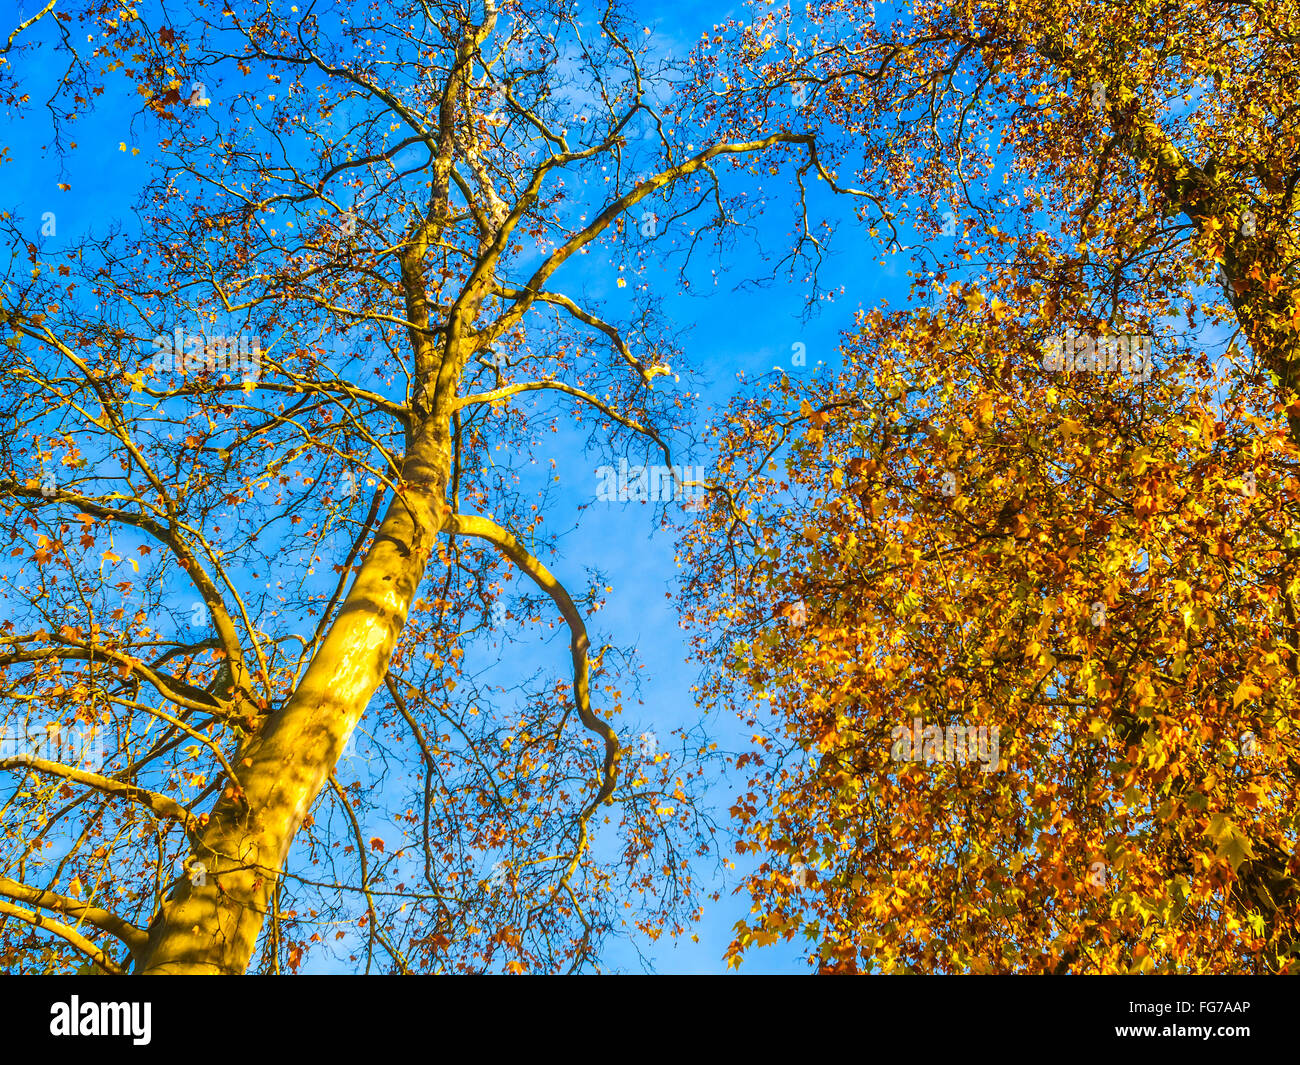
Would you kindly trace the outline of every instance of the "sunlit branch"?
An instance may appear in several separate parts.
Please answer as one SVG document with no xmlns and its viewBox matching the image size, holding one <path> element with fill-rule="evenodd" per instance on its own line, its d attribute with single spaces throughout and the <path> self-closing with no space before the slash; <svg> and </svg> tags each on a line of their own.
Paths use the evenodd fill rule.
<svg viewBox="0 0 1300 1065">
<path fill-rule="evenodd" d="M 142 805 L 158 816 L 180 823 L 190 835 L 196 834 L 200 826 L 198 819 L 187 809 L 171 798 L 138 786 L 129 784 L 71 766 L 25 755 L 0 759 L 0 769 L 13 772 L 23 769 L 77 783 Z"/>
<path fill-rule="evenodd" d="M 72 927 L 49 918 L 42 914 L 0 901 L 0 915 L 14 917 L 38 928 L 51 933 L 67 942 L 111 975 L 125 975 L 125 971 L 106 954 Z"/>
</svg>

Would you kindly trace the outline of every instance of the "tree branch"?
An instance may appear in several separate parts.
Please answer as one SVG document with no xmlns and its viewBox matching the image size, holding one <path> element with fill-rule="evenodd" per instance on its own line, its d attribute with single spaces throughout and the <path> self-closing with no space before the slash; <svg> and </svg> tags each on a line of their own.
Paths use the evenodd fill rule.
<svg viewBox="0 0 1300 1065">
<path fill-rule="evenodd" d="M 108 911 L 66 896 L 29 886 L 0 875 L 0 895 L 16 901 L 28 903 L 44 909 L 54 910 L 82 921 L 112 935 L 123 942 L 135 957 L 147 941 L 147 932 Z"/>
</svg>

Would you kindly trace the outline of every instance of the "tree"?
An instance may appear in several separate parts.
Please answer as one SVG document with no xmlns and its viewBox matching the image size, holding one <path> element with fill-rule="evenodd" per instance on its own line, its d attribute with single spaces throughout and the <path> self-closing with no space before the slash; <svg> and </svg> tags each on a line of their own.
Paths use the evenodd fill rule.
<svg viewBox="0 0 1300 1065">
<path fill-rule="evenodd" d="M 595 964 L 601 943 L 633 921 L 652 938 L 692 914 L 691 852 L 710 847 L 710 824 L 693 806 L 697 752 L 629 748 L 617 738 L 624 654 L 586 630 L 603 597 L 598 572 L 573 593 L 541 561 L 559 535 L 542 529 L 554 480 L 581 464 L 584 450 L 651 456 L 671 470 L 688 425 L 682 361 L 643 274 L 654 238 L 684 246 L 727 232 L 735 205 L 717 171 L 787 162 L 828 179 L 811 137 L 781 126 L 745 139 L 704 137 L 675 67 L 650 61 L 641 27 L 614 5 L 586 23 L 571 4 L 388 2 L 357 12 L 227 2 L 176 10 L 95 8 L 100 73 L 143 100 L 140 140 L 159 128 L 156 175 L 118 231 L 56 249 L 15 217 L 8 235 L 25 262 L 4 279 L 3 504 L 9 541 L 0 673 L 6 721 L 26 743 L 0 760 L 7 775 L 1 947 L 10 967 L 89 961 L 106 972 L 185 973 L 295 970 L 333 935 L 342 954 L 399 970 L 572 969 Z M 505 620 L 568 633 L 570 676 L 538 675 L 505 692 L 484 661 Z M 610 275 L 635 283 L 623 302 L 586 293 L 580 261 L 602 253 L 623 261 Z M 369 724 L 365 769 L 343 758 L 364 717 Z M 537 470 L 549 439 L 570 450 L 565 464 Z M 535 588 L 506 606 L 504 583 L 517 572 Z M 31 728 L 61 727 L 35 744 Z"/>
<path fill-rule="evenodd" d="M 781 86 L 805 85 L 812 108 L 855 147 L 855 183 L 891 202 L 915 254 L 909 308 L 864 311 L 845 336 L 843 372 L 809 383 L 784 378 L 736 402 L 717 427 L 718 481 L 733 486 L 690 540 L 693 581 L 683 598 L 710 673 L 709 700 L 740 705 L 757 745 L 736 760 L 750 782 L 732 812 L 743 835 L 737 849 L 764 859 L 747 883 L 758 916 L 738 926 L 730 958 L 777 938 L 806 937 L 823 971 L 1178 972 L 1294 971 L 1300 950 L 1300 859 L 1297 855 L 1297 461 L 1300 451 L 1297 181 L 1300 9 L 1294 3 L 1116 3 L 1104 8 L 1066 1 L 1046 6 L 1001 2 L 914 6 L 890 27 L 865 4 L 814 4 L 805 20 L 764 6 L 711 50 L 735 87 L 722 123 L 742 137 Z"/>
</svg>

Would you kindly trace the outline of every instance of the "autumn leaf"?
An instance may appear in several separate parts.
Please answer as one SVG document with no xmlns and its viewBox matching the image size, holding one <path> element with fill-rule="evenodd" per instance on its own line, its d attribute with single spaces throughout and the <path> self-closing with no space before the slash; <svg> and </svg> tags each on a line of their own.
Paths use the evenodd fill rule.
<svg viewBox="0 0 1300 1065">
<path fill-rule="evenodd" d="M 1221 812 L 1212 815 L 1207 833 L 1217 845 L 1216 856 L 1228 859 L 1234 870 L 1253 857 L 1251 846 L 1248 838 Z"/>
<path fill-rule="evenodd" d="M 1247 678 L 1239 684 L 1234 692 L 1232 703 L 1234 709 L 1238 708 L 1242 702 L 1256 697 L 1262 694 L 1262 689 Z"/>
</svg>

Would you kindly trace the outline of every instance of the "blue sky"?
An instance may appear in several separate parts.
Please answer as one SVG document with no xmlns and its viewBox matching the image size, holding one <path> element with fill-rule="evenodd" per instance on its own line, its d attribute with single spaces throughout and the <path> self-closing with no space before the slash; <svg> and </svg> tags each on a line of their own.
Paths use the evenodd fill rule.
<svg viewBox="0 0 1300 1065">
<path fill-rule="evenodd" d="M 691 328 L 684 345 L 688 359 L 700 372 L 699 426 L 741 388 L 738 374 L 751 381 L 773 373 L 778 365 L 792 375 L 813 373 L 819 360 L 838 368 L 841 334 L 852 325 L 855 310 L 888 299 L 895 307 L 905 300 L 905 264 L 891 270 L 879 266 L 877 243 L 849 221 L 841 228 L 821 277 L 824 288 L 846 291 L 811 320 L 802 322 L 806 292 L 781 282 L 759 290 L 736 288 L 745 277 L 759 275 L 765 266 L 746 253 L 723 261 L 718 285 L 712 287 L 697 280 L 717 265 L 705 255 L 692 275 L 694 295 L 674 293 L 669 275 L 660 274 L 657 290 L 667 296 L 667 317 Z M 695 723 L 701 717 L 690 692 L 698 668 L 687 660 L 687 637 L 665 592 L 674 590 L 679 577 L 671 534 L 655 531 L 650 506 L 631 502 L 593 505 L 583 516 L 584 545 L 594 545 L 595 558 L 613 590 L 599 618 L 601 629 L 636 647 L 647 671 L 642 688 L 644 725 L 661 732 Z M 746 865 L 738 861 L 737 870 L 717 882 L 725 892 L 719 903 L 706 902 L 702 921 L 691 930 L 696 936 L 640 945 L 659 973 L 708 973 L 724 971 L 722 959 L 736 922 L 749 915 L 748 896 L 730 894 Z M 739 5 L 637 3 L 633 5 L 659 37 L 672 39 L 682 51 L 703 32 L 741 12 Z M 748 952 L 741 973 L 807 973 L 806 952 L 797 940 Z M 735 718 L 711 716 L 707 726 L 711 737 L 728 750 L 748 745 L 748 733 Z M 763 232 L 763 244 L 775 246 L 788 226 L 790 202 L 782 178 L 773 180 L 780 208 L 771 212 L 771 232 Z M 712 784 L 707 799 L 722 818 L 741 780 L 721 779 Z M 582 573 L 583 558 L 560 556 L 547 562 L 562 580 Z M 621 944 L 607 954 L 610 965 L 636 969 L 636 954 Z M 799 370 L 791 362 L 795 343 L 806 345 L 807 367 Z M 712 465 L 712 456 L 698 451 L 689 458 Z M 732 178 L 729 189 L 745 188 Z"/>
</svg>

